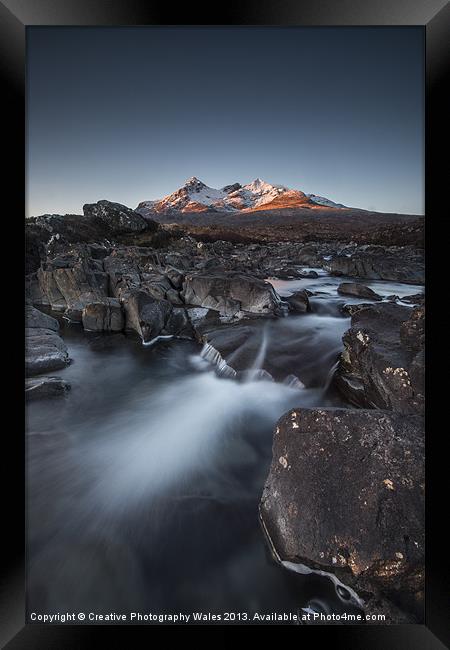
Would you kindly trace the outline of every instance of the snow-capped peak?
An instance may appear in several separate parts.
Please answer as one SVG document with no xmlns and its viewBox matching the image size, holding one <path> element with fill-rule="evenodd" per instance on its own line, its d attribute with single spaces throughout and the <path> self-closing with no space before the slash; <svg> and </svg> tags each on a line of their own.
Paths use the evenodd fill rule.
<svg viewBox="0 0 450 650">
<path fill-rule="evenodd" d="M 242 189 L 235 193 L 236 194 L 240 193 L 244 205 L 241 207 L 248 208 L 256 207 L 270 202 L 276 198 L 288 188 L 278 185 L 273 185 L 264 181 L 259 178 L 257 178 L 250 183 L 243 186 Z"/>
<path fill-rule="evenodd" d="M 258 177 L 253 182 L 248 184 L 249 187 L 258 188 L 262 188 L 260 187 L 265 186 L 270 185 Z"/>
<path fill-rule="evenodd" d="M 238 183 L 225 186 L 221 189 L 216 189 L 208 186 L 194 176 L 188 179 L 182 187 L 160 200 L 152 201 L 144 201 L 138 205 L 137 210 L 146 216 L 151 216 L 152 213 L 193 212 L 208 210 L 227 212 L 233 212 L 288 207 L 292 208 L 304 206 L 309 203 L 310 206 L 345 207 L 326 198 L 311 194 L 306 195 L 298 190 L 293 190 L 281 185 L 274 185 L 263 180 L 259 177 L 247 184 L 242 186 Z"/>
<path fill-rule="evenodd" d="M 313 194 L 307 194 L 306 196 L 314 203 L 321 206 L 339 208 L 343 208 L 348 207 L 344 205 L 339 203 L 336 203 L 331 200 L 321 196 Z"/>
<path fill-rule="evenodd" d="M 257 177 L 255 180 L 248 184 L 243 186 L 247 189 L 251 191 L 261 192 L 262 191 L 269 191 L 275 188 L 281 188 L 281 186 L 272 185 Z"/>
<path fill-rule="evenodd" d="M 196 177 L 194 176 L 186 180 L 184 187 L 206 187 L 206 185 Z"/>
</svg>

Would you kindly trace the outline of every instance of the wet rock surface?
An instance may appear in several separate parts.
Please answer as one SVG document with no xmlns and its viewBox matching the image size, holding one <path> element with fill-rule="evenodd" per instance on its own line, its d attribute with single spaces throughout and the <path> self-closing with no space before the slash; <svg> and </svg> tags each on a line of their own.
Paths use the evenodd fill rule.
<svg viewBox="0 0 450 650">
<path fill-rule="evenodd" d="M 423 494 L 424 298 L 412 286 L 410 295 L 400 298 L 396 293 L 384 298 L 365 284 L 374 279 L 421 285 L 424 273 L 420 223 L 408 221 L 368 228 L 368 216 L 360 215 L 362 226 L 348 229 L 345 215 L 327 222 L 306 216 L 291 224 L 283 218 L 275 229 L 269 217 L 250 240 L 246 223 L 253 228 L 254 216 L 241 215 L 242 233 L 221 225 L 221 216 L 215 213 L 211 228 L 201 215 L 193 226 L 188 218 L 181 224 L 159 224 L 120 204 L 102 201 L 84 206 L 84 215 L 46 215 L 27 220 L 26 395 L 29 400 L 65 395 L 70 386 L 61 378 L 47 375 L 69 364 L 68 349 L 60 335 L 58 321 L 39 310 L 51 310 L 88 331 L 91 347 L 106 351 L 124 340 L 131 330 L 147 345 L 165 337 L 188 339 L 203 344 L 202 358 L 217 367 L 218 375 L 244 382 L 254 379 L 282 383 L 304 391 L 302 404 L 308 405 L 308 389 L 331 386 L 349 408 L 335 410 L 302 408 L 282 417 L 274 437 L 274 456 L 261 503 L 261 515 L 279 556 L 335 574 L 362 594 L 368 609 L 387 611 L 392 621 L 419 619 L 423 584 Z M 304 287 L 282 298 L 267 279 L 310 282 L 325 274 L 343 278 L 337 292 L 347 297 L 328 312 L 340 336 L 345 316 L 351 316 L 351 326 L 343 338 L 344 351 L 340 356 L 335 374 L 329 373 L 343 347 L 329 347 L 328 357 L 316 358 L 323 340 L 317 316 L 330 307 Z M 278 340 L 274 346 L 271 323 L 278 323 Z"/>
<path fill-rule="evenodd" d="M 241 313 L 247 313 L 263 315 L 282 315 L 281 301 L 270 283 L 246 275 L 235 273 L 203 273 L 201 274 L 188 274 L 183 284 L 182 296 L 185 303 L 215 310 L 226 316 L 237 316 Z"/>
<path fill-rule="evenodd" d="M 113 298 L 106 298 L 101 301 L 89 303 L 83 308 L 82 315 L 82 323 L 85 330 L 92 331 L 119 332 L 124 329 L 124 318 L 122 309 L 118 300 Z"/>
<path fill-rule="evenodd" d="M 59 377 L 40 376 L 40 377 L 26 379 L 25 384 L 25 398 L 28 400 L 57 397 L 65 395 L 70 388 L 70 384 Z"/>
<path fill-rule="evenodd" d="M 337 291 L 339 294 L 353 296 L 361 298 L 366 298 L 378 301 L 383 298 L 374 291 L 368 287 L 364 285 L 359 283 L 354 283 L 347 282 L 339 284 Z"/>
<path fill-rule="evenodd" d="M 63 340 L 59 334 L 59 324 L 57 320 L 31 306 L 27 306 L 25 314 L 25 362 L 26 374 L 29 376 L 63 368 L 70 362 L 67 347 Z"/>
<path fill-rule="evenodd" d="M 25 366 L 27 375 L 34 375 L 63 368 L 69 363 L 68 351 L 66 345 L 60 336 L 52 330 L 40 328 L 26 328 L 25 333 Z"/>
<path fill-rule="evenodd" d="M 344 348 L 334 380 L 337 387 L 352 404 L 363 407 L 391 409 L 404 413 L 419 413 L 423 412 L 424 400 L 424 310 L 423 306 L 414 309 L 396 304 L 383 303 L 375 305 L 361 305 L 352 314 L 351 327 L 343 337 Z"/>
<path fill-rule="evenodd" d="M 260 512 L 272 544 L 281 559 L 305 564 L 310 567 L 334 573 L 346 584 L 350 585 L 361 594 L 381 594 L 409 609 L 414 601 L 419 619 L 422 599 L 424 564 L 424 492 L 423 421 L 420 416 L 377 410 L 321 409 L 298 409 L 285 414 L 278 423 L 274 435 L 272 464 L 260 503 Z"/>
<path fill-rule="evenodd" d="M 301 290 L 293 293 L 285 299 L 288 304 L 291 311 L 297 313 L 305 313 L 311 311 L 311 308 L 308 296 L 308 294 L 305 290 Z"/>
<path fill-rule="evenodd" d="M 125 313 L 125 325 L 127 329 L 133 330 L 141 337 L 144 342 L 148 342 L 158 336 L 162 334 L 169 317 L 172 310 L 172 305 L 168 301 L 155 299 L 146 292 L 139 290 L 131 290 L 121 298 Z"/>
</svg>

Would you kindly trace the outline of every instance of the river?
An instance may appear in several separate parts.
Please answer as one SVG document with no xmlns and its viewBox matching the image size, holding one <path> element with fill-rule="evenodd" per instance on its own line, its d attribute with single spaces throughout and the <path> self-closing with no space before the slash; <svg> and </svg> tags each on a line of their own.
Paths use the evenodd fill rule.
<svg viewBox="0 0 450 650">
<path fill-rule="evenodd" d="M 268 321 L 255 328 L 255 368 L 281 369 L 288 358 L 302 384 L 249 377 L 245 382 L 217 375 L 216 369 L 201 356 L 201 346 L 189 341 L 164 340 L 145 348 L 133 336 L 85 334 L 78 325 L 67 325 L 61 330 L 73 362 L 65 369 L 55 373 L 71 383 L 71 390 L 65 398 L 32 402 L 27 406 L 27 456 L 28 612 L 171 613 L 209 612 L 213 613 L 298 612 L 303 608 L 336 612 L 352 611 L 328 579 L 315 575 L 303 576 L 279 567 L 270 555 L 258 518 L 258 504 L 271 461 L 272 432 L 276 420 L 291 407 L 339 404 L 339 398 L 327 391 L 332 369 L 342 348 L 341 338 L 351 321 L 339 311 L 342 304 L 361 301 L 336 295 L 336 287 L 343 280 L 322 275 L 315 279 L 272 282 L 281 296 L 301 287 L 313 290 L 312 313 Z M 395 294 L 401 297 L 421 291 L 421 287 L 383 282 L 366 283 L 384 296 Z"/>
</svg>

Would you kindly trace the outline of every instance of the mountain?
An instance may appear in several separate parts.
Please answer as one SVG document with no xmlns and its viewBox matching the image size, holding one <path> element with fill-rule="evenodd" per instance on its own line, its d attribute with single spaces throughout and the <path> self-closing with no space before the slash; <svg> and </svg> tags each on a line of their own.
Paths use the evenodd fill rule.
<svg viewBox="0 0 450 650">
<path fill-rule="evenodd" d="M 307 195 L 312 201 L 318 205 L 334 208 L 346 208 L 349 206 L 346 206 L 340 203 L 336 203 L 324 197 L 313 194 L 307 194 Z"/>
<path fill-rule="evenodd" d="M 312 194 L 306 194 L 299 190 L 291 189 L 281 185 L 273 185 L 258 178 L 249 184 L 243 185 L 236 183 L 217 189 L 209 187 L 196 177 L 191 177 L 181 188 L 159 200 L 143 201 L 137 206 L 136 211 L 147 217 L 159 214 L 169 214 L 212 211 L 223 212 L 249 212 L 263 210 L 303 207 L 319 207 L 344 208 L 344 205 L 335 203 L 329 199 Z"/>
</svg>

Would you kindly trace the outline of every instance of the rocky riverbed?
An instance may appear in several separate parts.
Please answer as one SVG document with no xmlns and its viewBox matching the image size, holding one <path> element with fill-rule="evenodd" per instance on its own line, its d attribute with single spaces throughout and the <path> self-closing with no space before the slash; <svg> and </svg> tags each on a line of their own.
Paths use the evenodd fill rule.
<svg viewBox="0 0 450 650">
<path fill-rule="evenodd" d="M 116 575 L 128 588 L 123 602 L 141 606 L 153 598 L 164 609 L 192 607 L 190 600 L 198 604 L 211 602 L 218 607 L 307 609 L 383 612 L 392 623 L 423 620 L 424 523 L 423 502 L 424 314 L 422 250 L 412 244 L 389 246 L 353 241 L 351 234 L 341 241 L 204 242 L 177 225 L 160 225 L 121 205 L 104 201 L 84 207 L 84 215 L 43 215 L 27 222 L 26 329 L 26 392 L 28 406 L 30 518 L 29 533 L 31 599 L 43 597 L 51 610 L 64 593 L 64 603 L 73 608 L 87 597 L 95 609 L 114 602 L 109 563 L 122 558 L 131 579 Z M 90 579 L 79 593 L 72 590 L 78 569 L 88 573 L 95 564 L 99 573 L 95 587 Z M 173 595 L 156 593 L 164 580 L 173 585 Z M 170 563 L 173 553 L 184 555 L 176 571 Z M 78 545 L 71 534 L 82 526 L 84 530 Z M 263 555 L 263 539 L 276 564 Z M 183 554 L 175 541 L 178 534 L 186 545 Z M 151 539 L 151 554 L 138 540 Z M 42 519 L 42 508 L 49 509 L 45 524 Z M 52 572 L 55 560 L 64 569 Z M 194 521 L 199 535 L 190 533 Z"/>
</svg>

